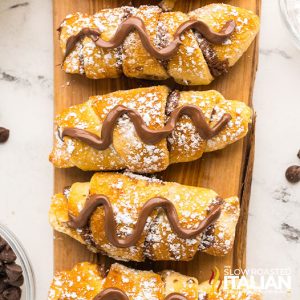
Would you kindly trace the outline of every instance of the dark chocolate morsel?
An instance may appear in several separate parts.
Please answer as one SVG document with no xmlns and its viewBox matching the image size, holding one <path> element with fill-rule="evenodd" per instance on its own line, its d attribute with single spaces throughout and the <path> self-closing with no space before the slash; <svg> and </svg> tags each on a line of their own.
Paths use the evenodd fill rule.
<svg viewBox="0 0 300 300">
<path fill-rule="evenodd" d="M 300 160 L 300 151 L 299 149 L 297 156 Z"/>
<path fill-rule="evenodd" d="M 13 279 L 17 279 L 22 273 L 22 268 L 18 265 L 15 263 L 11 263 L 13 264 L 7 264 L 6 267 L 6 272 L 9 278 Z"/>
<path fill-rule="evenodd" d="M 6 245 L 2 250 L 0 253 L 0 260 L 6 263 L 11 263 L 15 261 L 17 257 L 16 256 L 15 254 L 9 245 Z"/>
<path fill-rule="evenodd" d="M 9 136 L 9 130 L 3 127 L 0 127 L 0 143 L 4 143 L 8 140 Z"/>
<path fill-rule="evenodd" d="M 10 264 L 7 264 L 5 270 L 6 268 L 6 273 L 7 277 L 6 282 L 7 283 L 14 286 L 20 286 L 23 284 L 24 280 L 22 273 L 22 268 L 18 265 L 14 263 Z"/>
<path fill-rule="evenodd" d="M 9 300 L 19 300 L 21 297 L 21 289 L 18 287 L 10 287 L 3 292 L 4 299 Z"/>
<path fill-rule="evenodd" d="M 7 288 L 7 284 L 5 283 L 5 279 L 7 278 L 4 277 L 2 278 L 0 278 L 0 294 Z"/>
<path fill-rule="evenodd" d="M 24 276 L 22 274 L 15 280 L 10 280 L 8 277 L 5 281 L 5 283 L 11 286 L 17 287 L 21 287 L 23 285 L 24 281 Z"/>
<path fill-rule="evenodd" d="M 0 235 L 0 252 L 7 244 L 7 243 Z"/>
<path fill-rule="evenodd" d="M 286 171 L 285 175 L 287 180 L 292 183 L 296 183 L 300 181 L 300 166 L 299 166 L 293 165 L 295 166 L 290 166 Z"/>
<path fill-rule="evenodd" d="M 5 273 L 5 265 L 1 260 L 0 263 L 0 278 L 1 276 L 1 275 Z"/>
</svg>

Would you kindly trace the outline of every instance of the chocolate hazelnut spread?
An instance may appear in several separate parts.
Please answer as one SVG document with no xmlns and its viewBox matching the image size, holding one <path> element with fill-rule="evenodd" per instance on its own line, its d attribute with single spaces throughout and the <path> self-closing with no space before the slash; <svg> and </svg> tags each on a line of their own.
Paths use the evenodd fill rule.
<svg viewBox="0 0 300 300">
<path fill-rule="evenodd" d="M 118 238 L 117 231 L 117 226 L 114 215 L 113 208 L 108 198 L 104 195 L 98 194 L 89 196 L 82 210 L 77 217 L 70 215 L 70 221 L 68 222 L 68 226 L 74 229 L 83 228 L 88 224 L 90 218 L 98 207 L 103 207 L 105 212 L 105 232 L 108 239 L 112 245 L 121 248 L 126 248 L 135 245 L 139 240 L 144 230 L 148 218 L 156 208 L 160 208 L 164 210 L 168 219 L 172 229 L 180 238 L 187 239 L 193 238 L 197 236 L 216 221 L 220 217 L 222 206 L 222 202 L 219 204 L 211 208 L 205 219 L 200 222 L 196 229 L 185 229 L 180 227 L 178 215 L 174 204 L 168 199 L 161 197 L 152 198 L 145 203 L 141 209 L 140 214 L 132 234 L 123 239 Z"/>
<path fill-rule="evenodd" d="M 217 55 L 217 54 L 213 48 L 211 43 L 207 40 L 197 33 L 195 36 L 196 36 L 197 41 L 205 59 L 208 66 L 213 77 L 218 77 L 228 72 L 229 67 L 229 63 L 227 59 L 225 60 L 220 60 Z"/>
<path fill-rule="evenodd" d="M 93 300 L 129 300 L 129 297 L 121 290 L 117 288 L 107 288 L 98 294 Z M 177 293 L 172 293 L 165 297 L 165 300 L 187 300 L 187 299 L 184 295 Z"/>
<path fill-rule="evenodd" d="M 143 120 L 141 116 L 136 110 L 128 108 L 122 105 L 117 105 L 108 113 L 102 125 L 101 133 L 101 137 L 84 129 L 65 127 L 62 132 L 62 138 L 68 136 L 66 137 L 74 138 L 81 141 L 98 150 L 105 150 L 112 144 L 113 138 L 113 131 L 118 119 L 126 113 L 133 123 L 138 136 L 146 144 L 153 145 L 168 137 L 170 133 L 174 130 L 177 122 L 181 117 L 183 115 L 190 117 L 195 126 L 197 131 L 203 139 L 210 139 L 220 133 L 228 123 L 232 117 L 228 114 L 224 114 L 217 124 L 212 129 L 206 122 L 205 117 L 200 107 L 193 105 L 184 105 L 176 108 L 172 111 L 166 124 L 163 128 L 155 130 L 149 129 Z"/>
<path fill-rule="evenodd" d="M 124 41 L 128 34 L 134 30 L 136 30 L 140 37 L 143 47 L 148 51 L 150 55 L 158 59 L 164 60 L 169 59 L 176 53 L 181 43 L 181 35 L 188 30 L 194 30 L 202 35 L 208 42 L 215 44 L 221 44 L 232 34 L 235 29 L 235 23 L 232 19 L 226 23 L 220 32 L 214 32 L 205 22 L 198 20 L 188 20 L 179 26 L 174 35 L 174 39 L 165 47 L 161 49 L 156 48 L 152 43 L 146 29 L 145 23 L 139 17 L 131 16 L 120 24 L 114 36 L 108 41 L 103 40 L 101 37 L 101 33 L 96 29 L 88 28 L 84 28 L 77 34 L 69 37 L 66 44 L 66 49 L 64 59 L 73 51 L 77 43 L 85 37 L 90 37 L 96 45 L 102 48 L 109 49 L 119 47 Z"/>
</svg>

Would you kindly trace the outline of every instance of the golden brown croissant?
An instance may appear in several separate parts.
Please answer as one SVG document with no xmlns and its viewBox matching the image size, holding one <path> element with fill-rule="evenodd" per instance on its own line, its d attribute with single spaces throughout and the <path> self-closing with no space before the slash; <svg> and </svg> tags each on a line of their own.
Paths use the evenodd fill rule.
<svg viewBox="0 0 300 300">
<path fill-rule="evenodd" d="M 76 13 L 66 17 L 59 28 L 60 36 L 60 44 L 64 57 L 62 67 L 65 72 L 75 74 L 84 74 L 91 79 L 112 78 L 117 78 L 123 73 L 128 77 L 162 80 L 172 77 L 178 83 L 188 85 L 207 85 L 216 77 L 227 72 L 228 68 L 234 65 L 247 49 L 259 31 L 259 17 L 252 12 L 245 9 L 223 4 L 211 4 L 195 10 L 187 14 L 180 12 L 163 12 L 159 6 L 143 6 L 136 8 L 127 6 L 119 8 L 102 10 L 92 16 L 80 13 Z"/>
<path fill-rule="evenodd" d="M 165 182 L 155 179 L 129 173 L 95 173 L 90 182 L 74 184 L 62 194 L 57 194 L 53 197 L 49 215 L 51 224 L 55 230 L 65 233 L 87 246 L 91 251 L 104 253 L 118 260 L 144 261 L 146 257 L 152 260 L 179 260 L 186 261 L 191 260 L 199 250 L 215 256 L 223 256 L 231 250 L 234 241 L 235 229 L 239 215 L 239 201 L 237 197 L 222 199 L 213 191 L 205 188 L 186 186 L 171 182 Z"/>
<path fill-rule="evenodd" d="M 248 131 L 248 126 L 251 122 L 252 112 L 248 106 L 239 101 L 225 100 L 223 96 L 216 91 L 201 91 L 171 92 L 165 85 L 124 91 L 119 91 L 105 95 L 92 97 L 85 103 L 68 108 L 56 117 L 54 147 L 49 159 L 56 167 L 66 168 L 75 166 L 83 170 L 115 170 L 128 169 L 133 172 L 144 173 L 151 173 L 165 170 L 170 164 L 195 160 L 201 157 L 203 153 L 218 150 L 244 137 Z"/>
<path fill-rule="evenodd" d="M 151 271 L 141 271 L 132 269 L 116 263 L 112 265 L 107 275 L 101 274 L 99 265 L 84 262 L 76 265 L 71 271 L 58 272 L 54 278 L 48 294 L 48 300 L 68 300 L 72 299 L 91 300 L 148 300 L 152 299 L 159 300 L 231 300 L 258 300 L 262 299 L 261 294 L 255 291 L 246 289 L 245 287 L 235 288 L 231 282 L 223 283 L 217 279 L 212 282 L 205 281 L 199 285 L 196 278 L 183 275 L 174 271 L 167 270 L 157 274 Z"/>
</svg>

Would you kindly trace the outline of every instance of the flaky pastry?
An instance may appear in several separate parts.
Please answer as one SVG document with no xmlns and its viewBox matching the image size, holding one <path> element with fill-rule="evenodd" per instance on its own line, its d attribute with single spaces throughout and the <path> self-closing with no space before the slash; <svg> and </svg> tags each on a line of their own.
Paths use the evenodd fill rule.
<svg viewBox="0 0 300 300">
<path fill-rule="evenodd" d="M 63 193 L 55 195 L 52 200 L 49 216 L 53 228 L 70 236 L 87 246 L 90 251 L 102 253 L 119 260 L 143 261 L 147 258 L 153 260 L 176 260 L 187 261 L 192 259 L 198 251 L 221 257 L 230 251 L 234 243 L 235 229 L 239 215 L 239 201 L 237 197 L 222 199 L 212 190 L 204 188 L 181 185 L 173 182 L 164 182 L 156 179 L 130 173 L 95 173 L 89 182 L 81 183 L 75 183 Z"/>
<path fill-rule="evenodd" d="M 58 114 L 55 120 L 55 134 L 53 151 L 50 156 L 50 160 L 56 167 L 61 168 L 77 167 L 83 170 L 116 170 L 127 169 L 133 172 L 142 173 L 152 173 L 164 170 L 171 164 L 196 160 L 202 156 L 204 152 L 216 151 L 244 137 L 248 131 L 248 126 L 252 121 L 252 110 L 245 104 L 239 101 L 227 100 L 217 91 L 170 91 L 165 85 L 124 91 L 118 91 L 106 95 L 90 97 L 87 102 L 70 107 Z"/>
<path fill-rule="evenodd" d="M 107 275 L 101 274 L 99 266 L 95 264 L 86 262 L 77 264 L 71 271 L 58 272 L 54 278 L 48 294 L 48 300 L 69 300 L 73 299 L 88 300 L 107 300 L 111 299 L 118 300 L 148 300 L 152 299 L 159 300 L 256 300 L 262 300 L 261 294 L 253 290 L 249 290 L 244 287 L 234 287 L 230 282 L 225 284 L 219 281 L 215 282 L 211 282 L 207 281 L 200 284 L 196 278 L 183 275 L 174 271 L 168 270 L 159 273 L 155 273 L 151 271 L 143 271 L 132 269 L 116 263 L 112 265 Z"/>
<path fill-rule="evenodd" d="M 215 3 L 197 9 L 187 14 L 180 12 L 163 12 L 159 6 L 141 6 L 137 8 L 127 6 L 111 9 L 104 9 L 93 15 L 75 13 L 67 16 L 59 28 L 60 36 L 60 44 L 64 57 L 62 67 L 65 72 L 75 74 L 84 74 L 89 78 L 95 79 L 108 78 L 117 78 L 123 73 L 128 77 L 141 78 L 155 80 L 164 80 L 171 77 L 178 83 L 186 85 L 206 85 L 212 82 L 214 78 L 227 72 L 229 67 L 233 66 L 248 48 L 259 31 L 259 17 L 252 12 L 245 9 L 224 4 Z"/>
</svg>

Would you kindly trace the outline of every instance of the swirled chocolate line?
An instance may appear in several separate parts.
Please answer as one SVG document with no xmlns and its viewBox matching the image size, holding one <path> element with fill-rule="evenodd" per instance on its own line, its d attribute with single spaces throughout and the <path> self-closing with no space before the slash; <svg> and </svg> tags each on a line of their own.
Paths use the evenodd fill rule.
<svg viewBox="0 0 300 300">
<path fill-rule="evenodd" d="M 98 294 L 93 300 L 129 300 L 129 297 L 121 290 L 117 288 L 107 288 Z M 187 300 L 187 299 L 184 295 L 177 293 L 173 293 L 164 298 L 166 299 L 164 300 Z"/>
<path fill-rule="evenodd" d="M 132 234 L 122 239 L 118 238 L 117 231 L 117 224 L 114 215 L 113 208 L 108 198 L 104 195 L 98 194 L 90 195 L 81 211 L 77 217 L 69 215 L 70 221 L 67 223 L 70 228 L 76 229 L 85 227 L 88 223 L 92 215 L 98 207 L 103 207 L 105 212 L 105 223 L 104 227 L 107 238 L 112 245 L 121 248 L 126 248 L 134 245 L 139 241 L 142 234 L 148 218 L 156 208 L 160 208 L 164 210 L 172 229 L 180 238 L 187 239 L 195 238 L 220 217 L 222 204 L 218 204 L 211 208 L 211 210 L 205 218 L 199 224 L 196 229 L 189 229 L 181 228 L 177 211 L 173 203 L 168 199 L 161 197 L 152 198 L 145 203 L 141 209 L 138 219 Z"/>
<path fill-rule="evenodd" d="M 105 41 L 100 37 L 101 33 L 94 29 L 88 28 L 84 28 L 77 34 L 69 37 L 66 44 L 66 50 L 64 60 L 74 49 L 77 43 L 85 37 L 90 37 L 96 45 L 102 48 L 109 49 L 115 48 L 121 45 L 130 32 L 136 30 L 140 37 L 143 46 L 148 51 L 150 55 L 158 59 L 165 60 L 171 58 L 177 51 L 181 43 L 180 37 L 185 32 L 191 29 L 197 31 L 202 35 L 210 42 L 214 44 L 221 44 L 232 34 L 236 26 L 233 20 L 228 21 L 221 30 L 220 32 L 214 32 L 205 22 L 198 20 L 188 20 L 179 26 L 174 35 L 174 40 L 169 43 L 169 45 L 161 49 L 158 49 L 152 44 L 144 22 L 140 18 L 132 16 L 121 23 L 117 29 L 115 34 L 109 41 Z"/>
<path fill-rule="evenodd" d="M 155 130 L 149 129 L 139 113 L 136 110 L 128 108 L 122 105 L 117 105 L 108 113 L 103 123 L 101 131 L 101 138 L 97 135 L 86 130 L 77 128 L 72 128 L 68 127 L 62 130 L 61 138 L 65 137 L 65 136 L 79 140 L 98 150 L 105 150 L 113 143 L 113 130 L 119 118 L 126 113 L 133 123 L 138 136 L 146 144 L 153 145 L 168 137 L 175 128 L 177 122 L 182 115 L 186 115 L 190 117 L 197 131 L 203 139 L 210 139 L 215 136 L 220 132 L 221 132 L 231 119 L 230 114 L 224 114 L 214 127 L 211 128 L 207 123 L 204 115 L 202 111 L 198 106 L 192 105 L 183 105 L 173 110 L 166 124 L 163 128 Z"/>
</svg>

